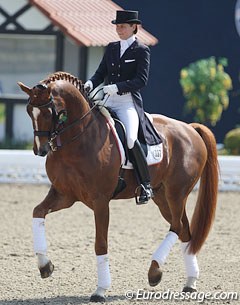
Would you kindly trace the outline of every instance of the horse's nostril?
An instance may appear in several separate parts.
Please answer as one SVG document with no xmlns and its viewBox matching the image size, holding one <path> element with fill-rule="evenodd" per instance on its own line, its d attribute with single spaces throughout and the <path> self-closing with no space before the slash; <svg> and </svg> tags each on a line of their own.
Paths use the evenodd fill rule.
<svg viewBox="0 0 240 305">
<path fill-rule="evenodd" d="M 48 151 L 48 149 L 39 149 L 37 153 L 38 156 L 42 156 L 43 157 L 47 155 Z"/>
<path fill-rule="evenodd" d="M 39 156 L 44 156 L 42 157 L 46 156 L 47 152 L 48 151 L 43 151 L 39 153 Z"/>
</svg>

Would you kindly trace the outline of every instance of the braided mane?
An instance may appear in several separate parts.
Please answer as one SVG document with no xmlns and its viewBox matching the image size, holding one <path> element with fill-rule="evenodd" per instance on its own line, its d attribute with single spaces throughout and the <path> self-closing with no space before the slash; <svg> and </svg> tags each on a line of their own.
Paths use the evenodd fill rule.
<svg viewBox="0 0 240 305">
<path fill-rule="evenodd" d="M 53 73 L 49 75 L 47 79 L 41 81 L 41 83 L 48 84 L 49 84 L 58 80 L 63 80 L 67 81 L 72 84 L 78 89 L 79 89 L 81 93 L 85 95 L 85 92 L 82 81 L 78 79 L 78 78 L 74 76 L 69 73 L 60 71 Z"/>
<path fill-rule="evenodd" d="M 47 79 L 41 81 L 40 83 L 43 83 L 47 85 L 58 80 L 63 80 L 67 81 L 76 87 L 82 94 L 85 98 L 88 103 L 89 103 L 90 107 L 92 107 L 92 102 L 84 88 L 84 86 L 83 82 L 76 77 L 66 72 L 59 71 L 49 75 Z"/>
</svg>

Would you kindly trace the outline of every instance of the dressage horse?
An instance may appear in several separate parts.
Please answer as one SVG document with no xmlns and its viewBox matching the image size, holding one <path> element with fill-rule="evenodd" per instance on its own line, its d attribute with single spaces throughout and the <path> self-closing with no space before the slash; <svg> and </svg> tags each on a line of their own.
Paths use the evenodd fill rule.
<svg viewBox="0 0 240 305">
<path fill-rule="evenodd" d="M 110 287 L 111 281 L 109 268 L 108 249 L 109 204 L 118 183 L 119 170 L 121 166 L 121 160 L 115 137 L 105 118 L 88 100 L 81 81 L 66 72 L 56 72 L 32 88 L 18 82 L 19 86 L 29 97 L 27 111 L 32 121 L 34 132 L 34 143 L 33 150 L 36 155 L 43 156 L 47 155 L 46 164 L 46 169 L 51 185 L 50 189 L 44 200 L 33 209 L 33 228 L 34 250 L 38 259 L 38 265 L 42 278 L 50 276 L 53 271 L 54 267 L 47 255 L 47 250 L 45 232 L 45 219 L 46 215 L 72 206 L 76 201 L 80 201 L 94 211 L 96 233 L 95 240 L 95 250 L 97 262 L 98 283 L 96 292 L 92 294 L 91 301 L 101 302 L 105 300 L 105 292 Z M 189 124 L 160 115 L 153 114 L 153 124 L 163 141 L 163 157 L 161 162 L 149 168 L 154 195 L 153 200 L 158 207 L 162 215 L 169 223 L 171 228 L 153 254 L 148 273 L 148 281 L 151 286 L 155 286 L 161 281 L 163 266 L 175 242 L 180 238 L 187 280 L 182 291 L 189 292 L 196 291 L 196 283 L 199 276 L 199 270 L 196 256 L 206 239 L 213 221 L 217 202 L 218 178 L 218 164 L 215 138 L 211 131 L 203 125 L 196 123 Z M 138 186 L 133 170 L 125 170 L 124 177 L 127 187 L 113 199 L 126 199 L 134 197 L 135 191 Z M 190 225 L 187 217 L 185 207 L 188 196 L 200 178 L 199 193 Z"/>
</svg>

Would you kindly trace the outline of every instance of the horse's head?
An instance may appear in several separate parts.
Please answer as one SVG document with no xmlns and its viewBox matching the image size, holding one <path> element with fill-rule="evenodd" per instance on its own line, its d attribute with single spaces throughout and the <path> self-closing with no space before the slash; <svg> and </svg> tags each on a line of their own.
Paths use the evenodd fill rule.
<svg viewBox="0 0 240 305">
<path fill-rule="evenodd" d="M 32 88 L 30 88 L 19 82 L 18 84 L 23 91 L 29 95 L 29 101 L 27 105 L 27 111 L 32 121 L 33 128 L 34 132 L 34 145 L 33 150 L 35 154 L 41 156 L 45 156 L 48 152 L 50 150 L 49 141 L 52 135 L 59 120 L 60 115 L 62 115 L 62 111 L 57 111 L 53 98 L 51 91 L 51 87 L 41 83 L 37 85 Z"/>
<path fill-rule="evenodd" d="M 41 156 L 45 156 L 49 150 L 56 151 L 60 148 L 80 137 L 83 131 L 83 129 L 90 125 L 91 119 L 91 114 L 96 105 L 93 105 L 90 110 L 90 101 L 86 98 L 86 93 L 83 89 L 82 82 L 72 75 L 68 73 L 59 71 L 49 75 L 47 79 L 42 81 L 31 89 L 19 81 L 18 85 L 29 97 L 29 101 L 27 107 L 27 111 L 32 121 L 34 133 L 34 145 L 33 149 L 35 154 Z"/>
</svg>

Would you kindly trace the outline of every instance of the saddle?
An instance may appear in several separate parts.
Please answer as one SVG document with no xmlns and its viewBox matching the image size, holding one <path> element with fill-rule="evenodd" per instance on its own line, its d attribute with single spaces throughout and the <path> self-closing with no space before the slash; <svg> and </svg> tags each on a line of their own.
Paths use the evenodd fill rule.
<svg viewBox="0 0 240 305">
<path fill-rule="evenodd" d="M 101 113 L 106 119 L 109 126 L 110 126 L 111 130 L 115 136 L 122 162 L 121 163 L 122 167 L 126 169 L 132 169 L 131 159 L 129 155 L 129 150 L 127 144 L 126 133 L 124 125 L 113 110 L 106 107 L 101 106 L 98 108 Z M 145 140 L 142 133 L 138 131 L 138 140 L 141 145 L 146 157 L 148 165 L 153 165 L 161 162 L 162 158 L 162 143 L 155 145 L 151 145 L 146 144 Z M 145 114 L 149 117 L 151 115 Z"/>
<path fill-rule="evenodd" d="M 131 160 L 131 155 L 127 145 L 127 141 L 125 128 L 123 124 L 118 117 L 115 112 L 108 108 L 101 105 L 98 109 L 102 115 L 106 118 L 108 124 L 111 130 L 114 135 L 121 159 L 121 165 L 120 169 L 119 174 L 118 184 L 113 194 L 113 198 L 125 188 L 126 184 L 124 180 L 124 169 L 134 169 Z M 140 143 L 145 154 L 148 165 L 152 165 L 160 163 L 162 159 L 163 155 L 162 143 L 155 145 L 150 146 L 146 144 L 143 136 L 139 131 L 138 134 L 138 140 Z"/>
<path fill-rule="evenodd" d="M 110 128 L 116 140 L 116 144 L 118 148 L 121 159 L 121 164 L 118 179 L 118 183 L 112 197 L 113 198 L 124 189 L 125 189 L 126 185 L 124 178 L 124 169 L 134 169 L 133 165 L 131 161 L 132 157 L 132 152 L 128 149 L 127 142 L 126 132 L 125 127 L 115 112 L 111 109 L 105 106 L 104 100 L 104 95 L 101 87 L 95 93 L 91 92 L 88 96 L 92 106 L 95 105 L 99 112 L 106 118 L 107 124 Z M 153 165 L 161 162 L 163 154 L 162 141 L 152 123 L 153 120 L 150 114 L 145 113 L 146 119 L 146 127 L 148 134 L 148 136 L 152 137 L 151 145 L 147 145 L 142 129 L 139 124 L 138 136 L 138 140 L 146 157 L 147 165 Z M 137 196 L 135 193 L 136 203 L 137 201 Z M 137 180 L 140 180 L 138 176 L 136 176 Z"/>
</svg>

